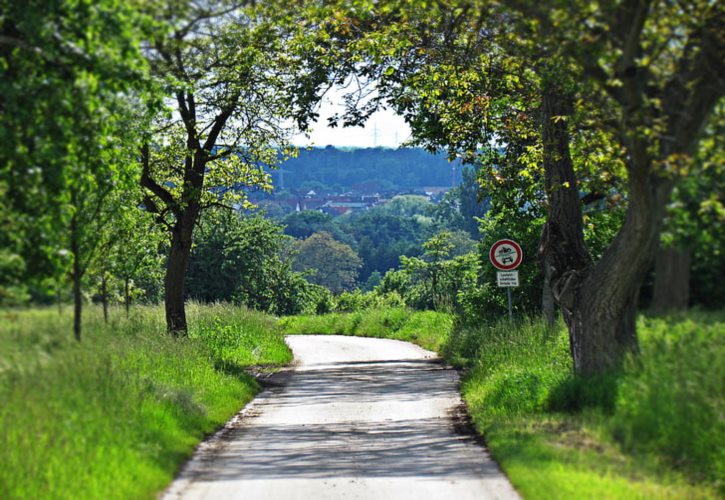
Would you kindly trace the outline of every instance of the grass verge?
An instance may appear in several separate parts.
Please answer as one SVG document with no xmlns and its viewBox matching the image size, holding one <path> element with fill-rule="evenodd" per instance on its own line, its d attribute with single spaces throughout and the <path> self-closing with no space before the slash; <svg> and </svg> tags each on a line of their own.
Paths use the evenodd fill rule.
<svg viewBox="0 0 725 500">
<path fill-rule="evenodd" d="M 723 426 L 717 415 L 722 415 L 723 373 L 723 324 L 716 315 L 700 315 L 683 318 L 641 318 L 638 325 L 642 354 L 637 361 L 631 360 L 621 373 L 593 379 L 578 379 L 572 376 L 566 331 L 562 326 L 550 331 L 539 321 L 522 321 L 513 328 L 505 322 L 487 327 L 457 330 L 447 348 L 465 361 L 469 371 L 462 388 L 474 421 L 486 437 L 491 450 L 516 487 L 527 498 L 717 498 L 723 486 L 718 481 L 723 463 Z"/>
<path fill-rule="evenodd" d="M 0 349 L 0 498 L 152 498 L 171 481 L 180 464 L 189 457 L 197 443 L 224 423 L 254 396 L 258 388 L 254 379 L 241 371 L 251 365 L 282 365 L 292 358 L 272 318 L 232 306 L 189 306 L 190 338 L 175 340 L 166 335 L 161 308 L 135 308 L 127 319 L 122 311 L 114 311 L 108 325 L 93 308 L 86 315 L 83 343 L 77 344 L 70 337 L 70 312 L 59 314 L 56 310 L 0 311 Z"/>
</svg>

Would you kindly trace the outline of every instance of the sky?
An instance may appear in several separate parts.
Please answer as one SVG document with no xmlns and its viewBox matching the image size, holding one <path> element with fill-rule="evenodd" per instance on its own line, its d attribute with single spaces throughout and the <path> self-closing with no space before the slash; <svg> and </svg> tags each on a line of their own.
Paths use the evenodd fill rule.
<svg viewBox="0 0 725 500">
<path fill-rule="evenodd" d="M 313 124 L 309 140 L 302 134 L 296 135 L 293 141 L 296 146 L 309 146 L 324 147 L 328 145 L 339 147 L 356 147 L 360 148 L 379 147 L 397 148 L 400 144 L 410 138 L 410 130 L 403 119 L 390 110 L 379 111 L 372 115 L 366 123 L 365 127 L 331 128 L 327 126 L 327 118 L 343 111 L 342 100 L 342 94 L 341 90 L 331 89 L 323 100 L 319 110 L 320 116 L 315 124 Z"/>
</svg>

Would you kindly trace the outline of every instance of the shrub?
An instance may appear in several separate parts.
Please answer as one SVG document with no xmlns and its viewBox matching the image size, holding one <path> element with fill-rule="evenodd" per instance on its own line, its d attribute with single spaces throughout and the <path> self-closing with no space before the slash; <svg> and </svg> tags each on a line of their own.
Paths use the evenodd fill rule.
<svg viewBox="0 0 725 500">
<path fill-rule="evenodd" d="M 307 297 L 305 301 L 305 306 L 303 310 L 304 314 L 325 314 L 331 312 L 334 308 L 334 299 L 332 293 L 326 288 L 319 285 L 309 284 L 308 286 Z"/>
</svg>

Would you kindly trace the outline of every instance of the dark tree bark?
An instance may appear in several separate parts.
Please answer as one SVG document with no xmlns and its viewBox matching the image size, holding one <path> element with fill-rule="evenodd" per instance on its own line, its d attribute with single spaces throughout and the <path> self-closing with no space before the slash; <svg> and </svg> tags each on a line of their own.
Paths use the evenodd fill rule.
<svg viewBox="0 0 725 500">
<path fill-rule="evenodd" d="M 624 224 L 615 240 L 599 262 L 593 265 L 584 243 L 581 204 L 568 147 L 568 134 L 565 117 L 569 112 L 569 98 L 553 89 L 547 89 L 542 95 L 542 131 L 546 185 L 549 202 L 549 213 L 542 235 L 539 253 L 545 274 L 550 277 L 555 298 L 561 309 L 570 334 L 570 345 L 576 372 L 585 375 L 597 374 L 617 368 L 626 354 L 638 351 L 635 323 L 638 292 L 651 261 L 658 240 L 662 214 L 671 185 L 648 176 L 650 159 L 645 155 L 632 159 L 630 182 L 630 201 Z"/>
<path fill-rule="evenodd" d="M 653 298 L 651 306 L 652 311 L 662 312 L 687 309 L 689 305 L 690 287 L 690 261 L 691 253 L 689 249 L 661 248 L 657 251 L 655 261 L 655 277 Z"/>
<path fill-rule="evenodd" d="M 172 196 L 170 192 L 152 179 L 150 172 L 149 148 L 146 144 L 141 150 L 142 168 L 141 185 L 165 204 L 165 210 L 174 214 L 174 222 L 169 227 L 171 234 L 171 242 L 165 278 L 165 306 L 167 329 L 174 336 L 187 336 L 187 324 L 185 310 L 185 281 L 191 253 L 193 231 L 201 212 L 201 196 L 204 185 L 204 176 L 209 157 L 209 153 L 223 125 L 216 123 L 203 148 L 194 134 L 191 126 L 187 142 L 190 153 L 184 160 L 184 181 L 180 200 L 186 200 L 183 204 Z M 159 215 L 163 220 L 163 212 L 151 197 L 147 196 L 145 200 L 148 210 Z M 224 124 L 229 117 L 229 113 L 221 117 Z"/>
<path fill-rule="evenodd" d="M 556 319 L 556 305 L 551 283 L 551 279 L 550 272 L 546 271 L 550 269 L 548 265 L 544 264 L 543 265 L 544 280 L 542 290 L 542 314 L 547 325 L 550 327 L 554 326 Z"/>
<path fill-rule="evenodd" d="M 102 272 L 101 279 L 101 297 L 103 313 L 104 321 L 106 324 L 108 321 L 108 299 L 107 282 L 107 278 L 105 272 Z"/>
<path fill-rule="evenodd" d="M 184 336 L 187 332 L 187 326 L 185 310 L 185 280 L 191 254 L 193 229 L 197 221 L 199 210 L 188 207 L 173 229 L 171 247 L 168 260 L 165 281 L 165 304 L 167 328 L 174 336 Z"/>
<path fill-rule="evenodd" d="M 124 279 L 124 301 L 126 316 L 128 316 L 130 312 L 130 282 L 129 284 L 130 279 L 127 275 Z"/>
<path fill-rule="evenodd" d="M 543 228 L 538 251 L 539 263 L 542 268 L 546 286 L 550 287 L 552 297 L 560 305 L 565 320 L 570 330 L 570 344 L 573 353 L 578 340 L 574 336 L 571 326 L 573 314 L 572 308 L 562 302 L 563 293 L 570 293 L 572 281 L 578 281 L 588 272 L 591 262 L 584 240 L 581 207 L 577 182 L 569 149 L 569 135 L 567 120 L 572 108 L 572 97 L 565 93 L 554 84 L 548 84 L 548 88 L 543 89 L 541 111 L 541 128 L 543 148 L 543 163 L 545 174 L 545 185 L 548 201 L 548 209 L 547 220 Z M 553 325 L 554 317 L 550 308 L 548 322 Z"/>
<path fill-rule="evenodd" d="M 72 287 L 74 308 L 73 327 L 74 338 L 80 343 L 81 339 L 82 296 L 81 280 L 83 271 L 80 261 L 80 250 L 78 221 L 76 213 L 71 217 L 70 228 L 70 240 L 71 252 L 73 256 L 72 273 Z"/>
</svg>

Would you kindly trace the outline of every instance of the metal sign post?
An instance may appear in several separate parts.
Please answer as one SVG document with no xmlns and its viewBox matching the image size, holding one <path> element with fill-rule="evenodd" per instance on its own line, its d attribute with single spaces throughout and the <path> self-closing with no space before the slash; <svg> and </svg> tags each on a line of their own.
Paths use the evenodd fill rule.
<svg viewBox="0 0 725 500">
<path fill-rule="evenodd" d="M 519 278 L 518 271 L 514 270 L 522 263 L 523 253 L 520 246 L 512 240 L 506 239 L 502 239 L 493 244 L 489 252 L 489 257 L 491 262 L 496 268 L 500 270 L 497 274 L 497 286 L 507 288 L 509 320 L 512 321 L 512 300 L 511 287 L 519 287 Z"/>
<path fill-rule="evenodd" d="M 511 288 L 507 287 L 508 307 L 509 319 L 511 323 L 512 320 L 512 301 Z"/>
</svg>

